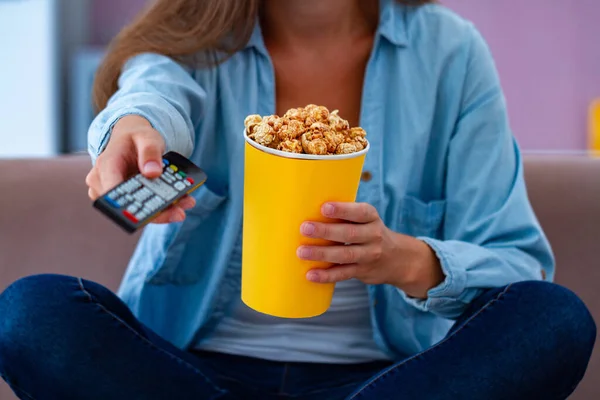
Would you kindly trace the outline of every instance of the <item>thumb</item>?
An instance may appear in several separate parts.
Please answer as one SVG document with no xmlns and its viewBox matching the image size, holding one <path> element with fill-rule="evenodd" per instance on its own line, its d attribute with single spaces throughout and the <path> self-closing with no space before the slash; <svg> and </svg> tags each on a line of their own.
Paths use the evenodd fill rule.
<svg viewBox="0 0 600 400">
<path fill-rule="evenodd" d="M 138 168 L 143 175 L 149 178 L 155 178 L 161 175 L 163 171 L 162 155 L 164 154 L 165 146 L 163 138 L 157 133 L 154 135 L 149 135 L 147 131 L 143 134 L 134 136 L 133 141 L 137 152 Z"/>
</svg>

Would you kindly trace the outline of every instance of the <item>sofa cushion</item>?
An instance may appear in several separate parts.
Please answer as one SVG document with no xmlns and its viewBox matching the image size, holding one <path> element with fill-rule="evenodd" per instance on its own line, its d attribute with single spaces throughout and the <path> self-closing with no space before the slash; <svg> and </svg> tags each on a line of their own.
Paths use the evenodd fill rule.
<svg viewBox="0 0 600 400">
<path fill-rule="evenodd" d="M 91 166 L 88 156 L 71 156 L 52 159 L 0 160 L 0 248 L 0 291 L 17 278 L 31 274 L 50 272 L 80 276 L 97 281 L 111 288 L 116 289 L 138 237 L 127 234 L 92 207 L 92 202 L 87 196 L 85 177 Z"/>
</svg>

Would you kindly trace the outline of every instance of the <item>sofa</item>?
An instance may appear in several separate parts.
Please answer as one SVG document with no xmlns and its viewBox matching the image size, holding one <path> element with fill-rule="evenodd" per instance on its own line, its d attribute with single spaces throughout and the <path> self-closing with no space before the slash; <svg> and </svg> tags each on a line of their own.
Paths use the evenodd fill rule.
<svg viewBox="0 0 600 400">
<path fill-rule="evenodd" d="M 87 155 L 78 154 L 47 159 L 0 160 L 0 292 L 16 279 L 27 275 L 47 272 L 75 275 L 99 282 L 114 290 L 118 285 L 138 236 L 126 234 L 91 207 L 84 180 L 91 164 Z M 597 256 L 600 245 L 600 159 L 581 155 L 526 155 L 525 160 L 526 181 L 533 206 L 553 246 L 557 261 L 556 282 L 570 288 L 580 296 L 592 311 L 596 321 L 600 322 L 600 261 Z M 600 351 L 596 350 L 586 376 L 572 399 L 591 400 L 600 398 Z M 11 400 L 15 398 L 3 381 L 0 385 L 0 400 Z"/>
</svg>

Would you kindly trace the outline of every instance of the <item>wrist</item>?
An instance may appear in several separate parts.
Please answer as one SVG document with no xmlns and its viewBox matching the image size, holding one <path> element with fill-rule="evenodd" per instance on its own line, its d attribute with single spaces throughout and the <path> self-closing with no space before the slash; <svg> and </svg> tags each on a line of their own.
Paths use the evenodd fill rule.
<svg viewBox="0 0 600 400">
<path fill-rule="evenodd" d="M 152 129 L 151 123 L 145 118 L 138 115 L 130 114 L 132 115 L 126 115 L 120 118 L 114 125 L 112 130 L 112 134 L 115 135 L 122 133 L 129 133 L 146 129 Z"/>
<path fill-rule="evenodd" d="M 396 234 L 396 253 L 393 257 L 394 260 L 400 260 L 401 265 L 393 268 L 397 275 L 392 284 L 402 290 L 410 297 L 421 299 L 426 299 L 429 290 L 441 284 L 445 278 L 440 262 L 433 249 L 425 242 L 409 236 L 400 234 Z"/>
</svg>

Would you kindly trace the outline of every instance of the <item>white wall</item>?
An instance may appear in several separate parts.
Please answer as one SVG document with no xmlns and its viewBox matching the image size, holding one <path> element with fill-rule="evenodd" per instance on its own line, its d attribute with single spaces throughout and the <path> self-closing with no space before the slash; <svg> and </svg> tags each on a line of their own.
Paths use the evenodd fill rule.
<svg viewBox="0 0 600 400">
<path fill-rule="evenodd" d="M 57 137 L 58 121 L 57 117 L 58 65 L 57 51 L 56 0 L 10 0 L 0 2 L 0 157 L 13 156 L 39 156 L 55 154 L 57 148 Z"/>
<path fill-rule="evenodd" d="M 70 101 L 67 85 L 71 72 L 69 68 L 71 58 L 75 51 L 88 42 L 90 29 L 90 0 L 0 0 L 0 157 L 52 156 L 61 151 L 68 127 L 67 111 Z"/>
</svg>

